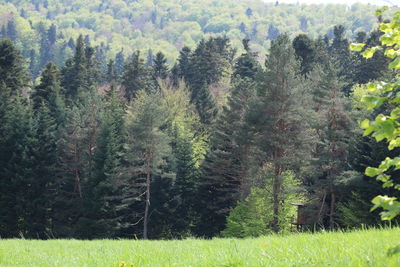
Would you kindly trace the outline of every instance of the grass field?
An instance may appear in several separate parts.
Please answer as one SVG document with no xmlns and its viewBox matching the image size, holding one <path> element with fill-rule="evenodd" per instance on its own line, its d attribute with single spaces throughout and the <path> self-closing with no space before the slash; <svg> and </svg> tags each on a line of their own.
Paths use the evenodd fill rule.
<svg viewBox="0 0 400 267">
<path fill-rule="evenodd" d="M 400 266 L 400 256 L 386 256 L 386 249 L 400 243 L 400 228 L 395 229 L 371 230 L 363 230 L 347 233 L 338 232 L 332 233 L 304 234 L 296 234 L 285 236 L 269 236 L 253 239 L 224 239 L 202 240 L 191 239 L 180 241 L 146 241 L 124 240 L 103 240 L 89 241 L 67 240 L 53 240 L 45 241 L 12 239 L 14 240 L 0 240 L 0 266 L 119 266 L 124 260 L 126 267 L 155 266 L 380 266 Z"/>
</svg>

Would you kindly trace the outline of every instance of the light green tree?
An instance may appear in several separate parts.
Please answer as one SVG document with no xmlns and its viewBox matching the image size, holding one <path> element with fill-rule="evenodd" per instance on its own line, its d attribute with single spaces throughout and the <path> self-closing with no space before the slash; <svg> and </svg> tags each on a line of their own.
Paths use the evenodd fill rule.
<svg viewBox="0 0 400 267">
<path fill-rule="evenodd" d="M 367 119 L 361 122 L 361 127 L 364 131 L 365 136 L 370 135 L 375 138 L 377 142 L 386 141 L 390 150 L 400 147 L 400 83 L 398 72 L 400 68 L 400 12 L 397 12 L 390 22 L 380 24 L 380 30 L 384 33 L 380 38 L 381 45 L 370 48 L 364 49 L 365 44 L 361 43 L 350 44 L 350 48 L 354 51 L 362 52 L 362 55 L 367 59 L 372 57 L 376 51 L 383 50 L 385 55 L 390 58 L 389 68 L 396 73 L 391 80 L 372 82 L 368 84 L 368 93 L 363 96 L 361 100 L 368 109 L 372 109 L 379 113 L 372 122 Z M 382 182 L 384 188 L 394 188 L 400 191 L 400 184 L 395 181 L 387 172 L 400 169 L 400 156 L 395 157 L 386 157 L 378 167 L 369 167 L 365 170 L 366 176 L 375 177 Z M 371 201 L 374 205 L 371 210 L 379 208 L 383 208 L 381 215 L 381 220 L 391 220 L 400 214 L 400 202 L 394 197 L 378 195 Z M 390 250 L 389 254 L 400 252 L 400 245 Z M 377 11 L 376 15 L 380 17 L 387 7 Z M 379 108 L 386 105 L 384 112 Z"/>
</svg>

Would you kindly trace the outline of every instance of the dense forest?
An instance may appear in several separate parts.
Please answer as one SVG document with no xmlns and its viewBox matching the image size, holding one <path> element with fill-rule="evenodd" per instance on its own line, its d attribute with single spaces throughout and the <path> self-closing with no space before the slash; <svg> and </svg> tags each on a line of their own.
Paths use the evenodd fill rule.
<svg viewBox="0 0 400 267">
<path fill-rule="evenodd" d="M 152 63 L 156 52 L 160 51 L 164 53 L 170 65 L 179 57 L 179 51 L 185 46 L 193 49 L 200 40 L 212 36 L 225 36 L 230 39 L 231 46 L 242 53 L 241 39 L 247 38 L 251 40 L 253 51 L 258 52 L 262 62 L 272 40 L 282 33 L 288 33 L 292 39 L 299 34 L 306 33 L 313 38 L 327 34 L 329 38 L 333 38 L 333 26 L 342 25 L 346 28 L 345 36 L 353 39 L 359 31 L 369 32 L 376 28 L 377 22 L 374 16 L 375 6 L 356 4 L 351 6 L 341 5 L 292 5 L 276 3 L 264 3 L 260 0 L 204 0 L 200 1 L 190 0 L 135 0 L 81 0 L 77 1 L 63 0 L 0 0 L 0 38 L 9 37 L 30 63 L 30 70 L 36 78 L 49 60 L 60 68 L 69 57 L 74 54 L 76 40 L 81 33 L 84 37 L 85 43 L 94 46 L 96 57 L 104 71 L 108 59 L 114 59 L 118 53 L 126 58 L 140 48 L 148 65 Z"/>
<path fill-rule="evenodd" d="M 381 224 L 378 212 L 370 212 L 372 198 L 378 194 L 399 195 L 394 189 L 381 187 L 381 183 L 363 174 L 366 166 L 376 166 L 388 155 L 398 154 L 398 149 L 389 151 L 386 145 L 362 134 L 359 123 L 362 119 L 375 117 L 377 112 L 391 108 L 385 104 L 377 111 L 364 109 L 359 103 L 369 81 L 392 77 L 396 74 L 387 67 L 390 60 L 379 50 L 368 60 L 348 49 L 351 42 L 365 42 L 364 50 L 378 45 L 382 33 L 375 26 L 385 18 L 374 16 L 373 7 L 355 5 L 349 8 L 342 6 L 307 6 L 266 4 L 256 1 L 213 1 L 202 11 L 205 2 L 130 1 L 8 1 L 0 6 L 2 25 L 0 45 L 0 237 L 55 238 L 142 238 L 161 239 L 191 237 L 243 237 L 292 231 L 297 209 L 292 203 L 306 203 L 306 228 L 314 230 L 323 229 L 352 228 Z M 346 26 L 321 23 L 318 12 L 326 12 L 325 22 L 339 14 Z M 273 35 L 265 35 L 271 21 L 278 22 Z M 230 17 L 214 10 L 227 10 Z M 238 22 L 243 21 L 245 30 L 241 31 Z M 194 29 L 196 38 L 189 37 Z M 240 48 L 236 44 L 241 37 Z"/>
</svg>

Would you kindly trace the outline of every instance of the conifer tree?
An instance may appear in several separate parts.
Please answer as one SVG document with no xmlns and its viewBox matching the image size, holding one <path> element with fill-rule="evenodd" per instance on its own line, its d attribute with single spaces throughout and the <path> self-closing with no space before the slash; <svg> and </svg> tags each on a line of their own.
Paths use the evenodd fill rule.
<svg viewBox="0 0 400 267">
<path fill-rule="evenodd" d="M 301 64 L 301 72 L 303 75 L 307 75 L 312 69 L 316 59 L 316 50 L 315 46 L 314 41 L 310 39 L 307 35 L 303 34 L 302 34 L 293 39 L 293 47 L 294 47 L 297 58 L 300 60 Z"/>
<path fill-rule="evenodd" d="M 211 148 L 207 155 L 203 168 L 203 176 L 202 183 L 200 187 L 200 196 L 203 206 L 201 232 L 206 233 L 207 236 L 211 236 L 221 231 L 226 223 L 225 219 L 229 212 L 229 209 L 248 192 L 249 186 L 248 173 L 250 165 L 249 157 L 251 149 L 250 146 L 250 137 L 245 125 L 245 114 L 247 111 L 249 100 L 255 94 L 256 88 L 256 83 L 247 78 L 243 80 L 237 80 L 233 87 L 232 94 L 228 101 L 228 106 L 224 108 L 215 125 L 211 139 Z"/>
<path fill-rule="evenodd" d="M 33 238 L 37 234 L 42 234 L 46 227 L 43 223 L 37 220 L 43 211 L 40 198 L 37 194 L 43 192 L 45 184 L 34 175 L 34 170 L 36 163 L 33 156 L 38 145 L 35 136 L 35 125 L 30 108 L 22 97 L 18 95 L 10 99 L 6 88 L 3 82 L 2 91 L 2 99 L 5 103 L 1 105 L 3 109 L 8 106 L 9 110 L 2 110 L 0 115 L 2 120 L 0 133 L 1 131 L 0 180 L 0 203 L 1 207 L 8 207 L 0 209 L 0 234 L 5 237 L 14 237 L 20 234 Z"/>
<path fill-rule="evenodd" d="M 117 80 L 117 74 L 115 68 L 114 61 L 111 59 L 110 59 L 107 65 L 106 81 L 110 83 Z"/>
<path fill-rule="evenodd" d="M 60 95 L 61 88 L 60 85 L 60 74 L 55 64 L 51 63 L 46 64 L 46 68 L 42 71 L 41 75 L 40 84 L 36 86 L 31 96 L 33 103 L 33 107 L 36 111 L 42 104 L 46 105 L 52 114 L 57 118 L 61 119 L 62 116 L 63 102 Z"/>
<path fill-rule="evenodd" d="M 124 178 L 122 181 L 122 200 L 119 208 L 121 211 L 120 219 L 121 227 L 125 228 L 125 234 L 135 234 L 133 226 L 139 222 L 143 221 L 143 230 L 141 232 L 144 239 L 148 238 L 149 213 L 151 202 L 151 187 L 154 176 L 167 177 L 171 175 L 164 172 L 167 161 L 166 159 L 170 154 L 171 150 L 168 135 L 161 129 L 165 123 L 165 106 L 161 98 L 159 93 L 147 93 L 141 89 L 134 100 L 129 107 L 127 115 L 127 133 L 125 162 L 126 162 Z"/>
<path fill-rule="evenodd" d="M 89 189 L 87 185 L 93 174 L 94 168 L 94 155 L 100 118 L 99 110 L 101 110 L 102 104 L 98 94 L 92 90 L 88 92 L 82 92 L 77 96 L 80 101 L 75 102 L 69 106 L 66 112 L 66 120 L 64 134 L 62 137 L 61 144 L 62 157 L 60 157 L 60 176 L 56 183 L 57 191 L 57 196 L 54 201 L 54 208 L 63 211 L 55 214 L 54 221 L 54 232 L 57 236 L 66 237 L 76 236 L 88 238 L 87 221 L 83 216 L 85 211 L 84 206 Z"/>
<path fill-rule="evenodd" d="M 168 74 L 168 70 L 167 61 L 163 53 L 162 52 L 158 52 L 155 57 L 152 66 L 152 70 L 153 74 L 152 75 L 154 80 L 161 79 L 166 79 Z"/>
<path fill-rule="evenodd" d="M 140 56 L 140 51 L 137 51 L 132 57 L 131 61 L 126 64 L 122 79 L 122 84 L 124 88 L 124 92 L 125 96 L 128 101 L 132 100 L 136 96 L 136 92 L 142 89 L 147 89 L 148 85 L 148 71 L 145 66 L 143 60 Z"/>
<path fill-rule="evenodd" d="M 200 165 L 204 158 L 207 146 L 208 135 L 202 130 L 202 126 L 194 105 L 190 103 L 190 95 L 182 81 L 176 88 L 164 82 L 160 85 L 162 94 L 166 104 L 167 114 L 167 131 L 171 141 L 172 153 L 174 157 L 174 168 L 171 170 L 176 173 L 176 177 L 173 183 L 167 191 L 165 187 L 162 188 L 165 193 L 163 195 L 164 199 L 159 199 L 160 206 L 152 208 L 162 215 L 170 228 L 168 233 L 170 237 L 182 237 L 193 234 L 195 226 L 199 223 L 198 202 L 197 193 L 200 180 Z M 151 223 L 155 229 L 161 222 L 156 216 Z M 157 188 L 161 188 L 163 184 L 159 183 L 160 185 L 155 184 L 155 193 L 157 194 Z M 176 214 L 180 215 L 178 218 Z"/>
<path fill-rule="evenodd" d="M 102 112 L 101 121 L 97 137 L 95 151 L 93 157 L 93 171 L 86 184 L 86 194 L 84 203 L 85 209 L 83 216 L 85 221 L 86 236 L 93 238 L 104 238 L 116 235 L 116 225 L 117 215 L 115 207 L 118 193 L 117 186 L 122 165 L 123 141 L 124 110 L 121 101 L 116 94 L 113 85 L 109 94 L 109 98 L 106 103 Z"/>
<path fill-rule="evenodd" d="M 179 77 L 183 79 L 187 82 L 189 81 L 190 60 L 191 51 L 190 48 L 185 46 L 186 47 L 183 47 L 179 53 L 178 64 L 178 69 Z"/>
<path fill-rule="evenodd" d="M 20 53 L 13 44 L 10 39 L 4 39 L 0 41 L 0 84 L 4 82 L 4 86 L 10 89 L 10 93 L 14 95 L 22 91 L 23 87 L 27 85 L 29 80 L 28 74 L 25 68 L 25 63 Z"/>
<path fill-rule="evenodd" d="M 256 58 L 256 54 L 250 50 L 249 43 L 250 39 L 243 39 L 242 42 L 245 52 L 237 59 L 235 64 L 234 66 L 234 70 L 233 77 L 241 78 L 244 79 L 244 78 L 255 79 L 257 73 L 259 68 Z"/>
<path fill-rule="evenodd" d="M 260 96 L 253 101 L 247 117 L 249 125 L 256 137 L 255 143 L 259 150 L 260 165 L 268 166 L 272 184 L 273 210 L 273 219 L 270 227 L 276 232 L 280 231 L 279 221 L 281 209 L 282 175 L 285 171 L 290 170 L 296 171 L 304 161 L 310 158 L 310 147 L 312 134 L 308 119 L 311 113 L 310 106 L 311 100 L 305 86 L 305 82 L 300 76 L 300 65 L 295 56 L 294 50 L 287 35 L 281 35 L 271 43 L 270 53 L 265 62 L 266 70 L 263 76 L 259 92 Z M 258 114 L 264 114 L 262 117 Z"/>
<path fill-rule="evenodd" d="M 319 140 L 314 157 L 318 159 L 315 164 L 320 172 L 318 178 L 314 186 L 320 193 L 319 222 L 323 223 L 322 211 L 328 210 L 326 214 L 329 219 L 328 224 L 331 229 L 335 226 L 335 214 L 337 202 L 337 191 L 336 184 L 342 172 L 346 169 L 348 152 L 348 142 L 350 138 L 350 133 L 351 121 L 348 112 L 348 105 L 340 90 L 344 87 L 344 83 L 340 78 L 339 74 L 331 63 L 327 62 L 324 66 L 325 71 L 322 71 L 322 67 L 318 66 L 316 70 L 310 77 L 314 85 L 313 95 L 315 104 L 314 108 L 317 114 L 316 132 Z"/>
<path fill-rule="evenodd" d="M 125 63 L 125 58 L 123 52 L 123 50 L 122 50 L 118 52 L 115 57 L 115 68 L 116 74 L 118 78 L 122 77 L 124 71 Z"/>
<path fill-rule="evenodd" d="M 8 21 L 7 26 L 7 36 L 11 41 L 15 42 L 17 39 L 17 32 L 16 25 L 14 19 L 12 19 Z"/>
</svg>

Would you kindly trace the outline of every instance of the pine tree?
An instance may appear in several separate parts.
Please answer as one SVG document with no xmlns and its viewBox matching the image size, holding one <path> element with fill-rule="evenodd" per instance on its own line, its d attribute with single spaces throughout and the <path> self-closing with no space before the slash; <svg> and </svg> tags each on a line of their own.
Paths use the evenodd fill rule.
<svg viewBox="0 0 400 267">
<path fill-rule="evenodd" d="M 310 148 L 312 133 L 307 119 L 312 111 L 310 107 L 311 100 L 307 91 L 304 80 L 300 76 L 300 65 L 295 56 L 294 50 L 287 35 L 281 35 L 271 43 L 270 53 L 265 62 L 266 70 L 263 76 L 259 92 L 260 96 L 253 101 L 252 106 L 247 117 L 249 125 L 252 129 L 254 135 L 256 136 L 255 143 L 259 150 L 260 163 L 259 164 L 268 168 L 272 183 L 273 213 L 274 218 L 270 226 L 275 232 L 281 231 L 279 220 L 281 212 L 282 174 L 288 170 L 298 171 L 302 163 L 310 158 Z M 264 114 L 262 117 L 258 114 Z"/>
<path fill-rule="evenodd" d="M 148 238 L 149 213 L 151 202 L 151 187 L 154 176 L 166 177 L 171 176 L 164 172 L 166 160 L 171 150 L 167 134 L 160 129 L 165 123 L 165 108 L 159 93 L 147 93 L 143 90 L 137 92 L 137 96 L 129 107 L 127 117 L 127 134 L 125 162 L 126 162 L 124 178 L 121 182 L 123 187 L 122 190 L 120 209 L 120 219 L 121 227 L 125 228 L 124 233 L 128 235 L 133 235 L 135 230 L 134 225 L 143 220 L 143 230 L 141 232 L 144 239 Z"/>
<path fill-rule="evenodd" d="M 314 157 L 318 159 L 315 164 L 320 172 L 315 185 L 314 185 L 321 196 L 320 210 L 328 210 L 327 215 L 329 218 L 328 224 L 331 229 L 335 226 L 335 215 L 337 200 L 337 189 L 335 185 L 342 172 L 345 170 L 347 164 L 348 150 L 348 141 L 350 138 L 350 133 L 351 121 L 348 112 L 348 107 L 345 99 L 342 95 L 341 89 L 344 87 L 344 83 L 331 63 L 327 62 L 324 65 L 325 72 L 320 65 L 310 77 L 314 84 L 314 88 L 313 95 L 315 103 L 314 109 L 317 113 L 318 121 L 316 124 L 316 130 L 319 140 Z M 317 219 L 323 223 L 323 217 Z M 319 216 L 324 215 L 319 212 Z"/>
</svg>

